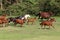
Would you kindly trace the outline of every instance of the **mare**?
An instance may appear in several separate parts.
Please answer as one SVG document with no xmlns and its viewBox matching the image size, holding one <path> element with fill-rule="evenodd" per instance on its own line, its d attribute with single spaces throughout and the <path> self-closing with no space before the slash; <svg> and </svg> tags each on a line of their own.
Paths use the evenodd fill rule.
<svg viewBox="0 0 60 40">
<path fill-rule="evenodd" d="M 42 22 L 44 20 L 42 19 L 47 19 L 47 20 L 53 15 L 52 12 L 40 12 L 35 16 L 39 16 L 38 19 L 42 18 L 41 19 Z"/>
</svg>

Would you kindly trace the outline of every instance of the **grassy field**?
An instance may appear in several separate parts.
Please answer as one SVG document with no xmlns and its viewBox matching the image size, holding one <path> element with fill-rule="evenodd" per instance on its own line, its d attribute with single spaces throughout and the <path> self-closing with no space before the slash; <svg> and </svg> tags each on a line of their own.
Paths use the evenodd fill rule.
<svg viewBox="0 0 60 40">
<path fill-rule="evenodd" d="M 24 24 L 24 27 L 20 28 L 22 27 L 18 27 L 19 25 L 18 23 L 17 27 L 12 24 L 14 23 L 9 24 L 11 25 L 7 27 L 1 27 L 0 30 L 0 40 L 60 40 L 60 17 L 54 17 L 56 18 L 56 22 L 53 23 L 55 24 L 53 24 L 55 28 L 54 30 L 51 26 L 51 29 L 39 29 L 40 27 L 38 19 L 34 25 L 30 25 Z"/>
</svg>

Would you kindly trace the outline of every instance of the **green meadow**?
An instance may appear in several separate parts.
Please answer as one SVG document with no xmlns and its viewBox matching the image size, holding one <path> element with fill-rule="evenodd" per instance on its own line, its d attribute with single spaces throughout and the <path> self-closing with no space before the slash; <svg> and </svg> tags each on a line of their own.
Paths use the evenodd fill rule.
<svg viewBox="0 0 60 40">
<path fill-rule="evenodd" d="M 31 24 L 27 25 L 26 22 L 23 26 L 25 27 L 19 27 L 20 25 L 19 24 L 15 26 L 14 25 L 12 22 L 8 27 L 0 27 L 0 40 L 60 40 L 60 18 L 59 17 L 55 17 L 56 21 L 56 22 L 53 23 L 53 24 L 55 28 L 55 29 L 51 27 L 50 29 L 45 29 L 41 29 L 41 26 L 38 24 L 40 23 L 37 19 L 36 21 L 32 26 Z M 48 28 L 48 26 L 46 27 Z"/>
</svg>

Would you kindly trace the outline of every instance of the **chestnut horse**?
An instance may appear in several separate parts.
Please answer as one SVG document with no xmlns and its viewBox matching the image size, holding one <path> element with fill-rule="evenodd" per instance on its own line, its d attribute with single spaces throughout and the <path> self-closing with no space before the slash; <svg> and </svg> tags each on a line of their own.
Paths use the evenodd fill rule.
<svg viewBox="0 0 60 40">
<path fill-rule="evenodd" d="M 16 27 L 16 24 L 20 24 L 21 26 L 19 27 L 22 27 L 25 22 L 25 21 L 26 20 L 22 19 L 17 18 L 19 19 L 11 17 L 9 18 L 7 19 L 9 19 L 9 23 L 12 22 L 13 22 Z"/>
<path fill-rule="evenodd" d="M 3 24 L 1 25 L 5 24 L 5 27 L 7 22 L 8 24 L 8 19 L 5 17 L 8 15 L 4 14 L 0 16 L 0 24 Z"/>
<path fill-rule="evenodd" d="M 30 18 L 27 20 L 27 24 L 29 24 L 31 21 L 32 24 L 35 23 L 35 22 L 37 18 L 36 17 L 34 18 Z"/>
<path fill-rule="evenodd" d="M 53 25 L 54 20 L 55 21 L 55 18 L 52 18 L 49 20 L 42 21 L 40 24 L 42 28 L 44 26 L 45 29 L 45 26 L 49 26 L 50 29 L 51 25 L 54 29 L 55 27 Z"/>
<path fill-rule="evenodd" d="M 25 20 L 20 19 L 16 19 L 15 21 L 15 25 L 18 24 L 22 25 L 19 27 L 22 27 L 25 22 L 23 21 Z"/>
<path fill-rule="evenodd" d="M 4 14 L 0 16 L 0 20 L 2 20 L 6 19 L 7 14 Z"/>
</svg>

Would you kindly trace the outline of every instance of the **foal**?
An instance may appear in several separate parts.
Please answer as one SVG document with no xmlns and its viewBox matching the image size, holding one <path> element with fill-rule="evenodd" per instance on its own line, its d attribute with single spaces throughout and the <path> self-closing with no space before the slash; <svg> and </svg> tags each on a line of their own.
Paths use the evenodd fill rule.
<svg viewBox="0 0 60 40">
<path fill-rule="evenodd" d="M 27 20 L 27 24 L 29 24 L 30 21 L 32 24 L 36 21 L 36 17 L 34 18 L 30 18 Z"/>
</svg>

